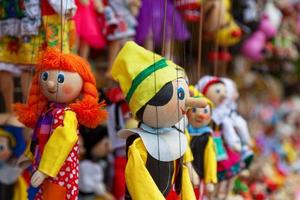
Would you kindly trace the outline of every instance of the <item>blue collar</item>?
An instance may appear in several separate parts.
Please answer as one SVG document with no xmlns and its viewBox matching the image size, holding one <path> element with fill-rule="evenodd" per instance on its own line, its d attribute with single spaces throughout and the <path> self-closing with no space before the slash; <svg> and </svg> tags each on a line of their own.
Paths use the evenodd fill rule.
<svg viewBox="0 0 300 200">
<path fill-rule="evenodd" d="M 197 128 L 193 127 L 190 123 L 188 126 L 188 130 L 189 134 L 193 136 L 197 136 L 201 135 L 205 133 L 212 133 L 213 131 L 211 127 L 209 126 L 208 125 Z"/>
<path fill-rule="evenodd" d="M 157 135 L 163 134 L 171 131 L 175 129 L 171 128 L 154 128 L 147 125 L 143 123 L 141 123 L 140 128 L 142 129 L 148 133 L 152 134 Z"/>
</svg>

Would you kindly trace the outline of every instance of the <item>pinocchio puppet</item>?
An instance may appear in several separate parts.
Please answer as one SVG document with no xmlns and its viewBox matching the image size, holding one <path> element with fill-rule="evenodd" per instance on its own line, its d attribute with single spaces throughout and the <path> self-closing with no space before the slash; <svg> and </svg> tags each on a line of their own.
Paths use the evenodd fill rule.
<svg viewBox="0 0 300 200">
<path fill-rule="evenodd" d="M 140 121 L 140 126 L 136 129 L 126 129 L 119 132 L 119 136 L 127 139 L 127 157 L 128 159 L 125 172 L 127 192 L 125 199 L 131 199 L 135 200 L 146 199 L 165 200 L 174 187 L 178 196 L 183 200 L 191 200 L 195 199 L 193 189 L 190 181 L 187 167 L 182 164 L 183 157 L 188 147 L 188 142 L 183 132 L 174 126 L 185 116 L 188 107 L 202 107 L 206 106 L 206 102 L 201 99 L 190 98 L 187 82 L 183 79 L 183 74 L 177 72 L 176 67 L 174 63 L 139 46 L 133 42 L 127 42 L 116 58 L 112 68 L 112 77 L 119 82 L 133 115 Z"/>
</svg>

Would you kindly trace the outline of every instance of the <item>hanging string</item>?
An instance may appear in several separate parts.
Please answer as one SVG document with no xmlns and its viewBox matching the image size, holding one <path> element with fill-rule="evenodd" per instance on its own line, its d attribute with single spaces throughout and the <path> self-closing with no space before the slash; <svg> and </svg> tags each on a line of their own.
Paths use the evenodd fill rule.
<svg viewBox="0 0 300 200">
<path fill-rule="evenodd" d="M 214 61 L 213 75 L 216 76 L 218 75 L 218 68 L 219 60 L 218 55 Z M 224 6 L 226 5 L 223 5 L 223 2 L 220 3 L 222 3 L 221 7 L 220 8 L 220 12 L 218 12 L 217 26 L 218 28 L 216 31 L 216 32 L 219 31 L 220 27 L 221 19 L 223 13 L 221 13 L 222 11 L 222 6 Z M 214 51 L 213 53 L 217 53 L 219 50 L 219 36 L 218 38 L 216 33 L 215 35 L 215 39 L 216 38 L 215 42 L 215 46 Z"/>
<path fill-rule="evenodd" d="M 162 55 L 164 55 L 165 57 L 166 51 L 166 29 L 167 23 L 166 25 L 167 19 L 167 1 L 169 0 L 164 0 L 164 12 L 163 27 L 163 33 L 162 48 Z"/>
<path fill-rule="evenodd" d="M 197 77 L 196 82 L 199 78 L 200 79 L 201 74 L 202 58 L 202 40 L 203 24 L 203 11 L 201 9 L 201 5 L 199 9 L 200 13 L 199 27 L 199 31 L 198 44 L 198 48 L 197 65 L 197 71 L 196 75 Z M 202 9 L 205 2 L 205 0 L 203 0 L 202 3 Z"/>
</svg>

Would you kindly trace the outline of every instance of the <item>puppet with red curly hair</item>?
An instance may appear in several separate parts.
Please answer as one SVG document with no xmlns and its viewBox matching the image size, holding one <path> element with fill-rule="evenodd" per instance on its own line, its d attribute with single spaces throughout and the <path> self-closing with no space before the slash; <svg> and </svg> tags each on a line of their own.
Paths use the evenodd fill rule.
<svg viewBox="0 0 300 200">
<path fill-rule="evenodd" d="M 34 131 L 31 142 L 27 149 L 25 156 L 32 159 L 33 174 L 31 178 L 31 188 L 29 191 L 29 199 L 40 200 L 38 199 L 48 200 L 73 200 L 77 199 L 78 191 L 79 156 L 78 137 L 78 123 L 88 127 L 95 127 L 103 121 L 106 117 L 106 111 L 103 109 L 104 103 L 98 103 L 98 93 L 95 84 L 95 79 L 92 74 L 89 64 L 85 60 L 78 56 L 73 54 L 65 54 L 53 49 L 48 49 L 41 53 L 36 69 L 36 73 L 33 79 L 27 104 L 17 104 L 15 107 L 19 120 L 29 127 L 34 128 Z"/>
</svg>

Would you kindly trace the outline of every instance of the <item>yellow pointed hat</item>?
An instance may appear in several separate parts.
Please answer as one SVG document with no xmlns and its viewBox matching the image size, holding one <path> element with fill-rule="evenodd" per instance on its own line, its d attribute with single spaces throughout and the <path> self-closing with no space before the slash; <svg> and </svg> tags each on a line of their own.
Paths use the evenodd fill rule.
<svg viewBox="0 0 300 200">
<path fill-rule="evenodd" d="M 128 103 L 132 113 L 135 116 L 137 112 L 153 98 L 160 90 L 164 85 L 170 82 L 179 78 L 183 78 L 183 73 L 179 73 L 177 70 L 178 66 L 170 60 L 167 60 L 159 55 L 145 49 L 134 42 L 131 41 L 126 43 L 117 56 L 113 64 L 112 69 L 112 76 L 115 80 L 119 82 L 122 90 L 126 98 L 127 103 Z"/>
</svg>

